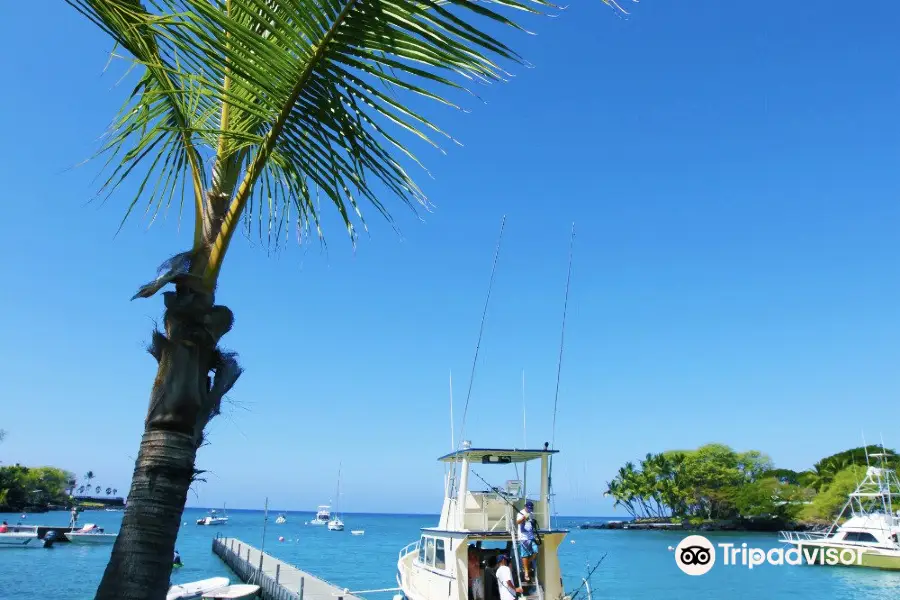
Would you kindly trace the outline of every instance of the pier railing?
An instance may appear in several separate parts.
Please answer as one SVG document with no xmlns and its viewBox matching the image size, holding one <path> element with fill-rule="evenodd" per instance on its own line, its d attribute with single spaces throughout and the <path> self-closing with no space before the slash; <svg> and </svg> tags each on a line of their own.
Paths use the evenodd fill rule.
<svg viewBox="0 0 900 600">
<path fill-rule="evenodd" d="M 821 541 L 828 537 L 828 531 L 782 531 L 780 534 L 782 543 L 796 543 L 814 541 Z"/>
<path fill-rule="evenodd" d="M 296 593 L 289 589 L 280 582 L 280 565 L 276 565 L 276 574 L 274 578 L 265 573 L 263 569 L 264 555 L 260 554 L 260 565 L 253 566 L 248 559 L 250 549 L 237 542 L 237 548 L 226 546 L 226 539 L 217 537 L 213 541 L 213 552 L 220 557 L 223 561 L 242 581 L 260 586 L 260 594 L 268 600 L 304 600 L 303 578 Z M 241 550 L 245 550 L 245 555 L 241 555 Z"/>
<path fill-rule="evenodd" d="M 218 534 L 212 543 L 212 550 L 244 583 L 260 585 L 260 594 L 264 600 L 362 600 L 347 591 L 320 578 L 311 575 L 279 559 L 265 553 L 237 539 L 224 537 Z"/>
</svg>

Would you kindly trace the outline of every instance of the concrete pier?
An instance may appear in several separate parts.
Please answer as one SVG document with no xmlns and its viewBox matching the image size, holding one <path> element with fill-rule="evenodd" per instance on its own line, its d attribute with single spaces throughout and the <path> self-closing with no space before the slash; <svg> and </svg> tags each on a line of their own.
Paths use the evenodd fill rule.
<svg viewBox="0 0 900 600">
<path fill-rule="evenodd" d="M 260 586 L 260 595 L 265 600 L 363 600 L 355 596 L 349 594 L 343 589 L 320 578 L 314 576 L 257 549 L 235 538 L 221 537 L 217 536 L 212 543 L 212 549 L 238 577 L 243 582 Z"/>
</svg>

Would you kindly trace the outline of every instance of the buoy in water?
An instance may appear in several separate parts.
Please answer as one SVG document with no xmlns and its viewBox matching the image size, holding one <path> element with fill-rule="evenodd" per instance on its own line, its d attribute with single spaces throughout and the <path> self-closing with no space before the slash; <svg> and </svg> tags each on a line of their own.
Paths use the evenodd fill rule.
<svg viewBox="0 0 900 600">
<path fill-rule="evenodd" d="M 279 536 L 278 541 L 280 542 L 284 542 L 284 538 L 283 536 Z"/>
</svg>

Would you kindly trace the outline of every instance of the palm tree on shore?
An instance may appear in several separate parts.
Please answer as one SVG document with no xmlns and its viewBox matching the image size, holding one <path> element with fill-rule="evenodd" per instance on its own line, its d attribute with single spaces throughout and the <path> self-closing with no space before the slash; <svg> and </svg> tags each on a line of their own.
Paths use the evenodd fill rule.
<svg viewBox="0 0 900 600">
<path fill-rule="evenodd" d="M 493 7 L 542 13 L 552 6 L 544 0 L 496 0 L 492 3 L 454 0 L 156 0 L 150 12 L 137 0 L 66 0 L 110 37 L 119 53 L 129 55 L 139 70 L 139 81 L 100 152 L 108 152 L 112 171 L 101 191 L 110 195 L 127 176 L 141 172 L 137 194 L 125 215 L 140 200 L 157 210 L 171 205 L 185 185 L 194 217 L 192 246 L 163 263 L 156 278 L 140 288 L 134 297 L 149 298 L 171 283 L 175 290 L 164 292 L 164 331 L 154 331 L 149 349 L 158 366 L 123 521 L 96 597 L 100 599 L 153 599 L 165 596 L 172 565 L 171 557 L 189 487 L 195 475 L 195 457 L 207 423 L 219 413 L 222 399 L 242 373 L 235 354 L 217 347 L 234 323 L 231 310 L 214 302 L 217 283 L 231 241 L 242 217 L 259 228 L 263 236 L 278 245 L 292 226 L 301 238 L 322 236 L 318 199 L 334 205 L 352 241 L 364 223 L 361 206 L 367 202 L 390 221 L 382 196 L 389 193 L 409 207 L 428 206 L 426 198 L 401 163 L 419 163 L 395 132 L 403 130 L 437 147 L 428 135 L 448 136 L 413 108 L 415 96 L 457 107 L 439 93 L 466 91 L 465 84 L 503 79 L 500 61 L 523 62 L 515 52 L 474 24 L 519 27 Z"/>
</svg>

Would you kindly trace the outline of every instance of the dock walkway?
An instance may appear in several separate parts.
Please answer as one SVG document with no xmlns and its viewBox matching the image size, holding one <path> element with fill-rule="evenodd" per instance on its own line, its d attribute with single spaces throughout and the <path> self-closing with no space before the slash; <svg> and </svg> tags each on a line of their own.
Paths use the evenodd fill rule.
<svg viewBox="0 0 900 600">
<path fill-rule="evenodd" d="M 362 600 L 343 589 L 320 578 L 316 577 L 235 538 L 221 537 L 217 536 L 212 543 L 212 549 L 243 582 L 260 586 L 260 594 L 264 600 Z"/>
</svg>

